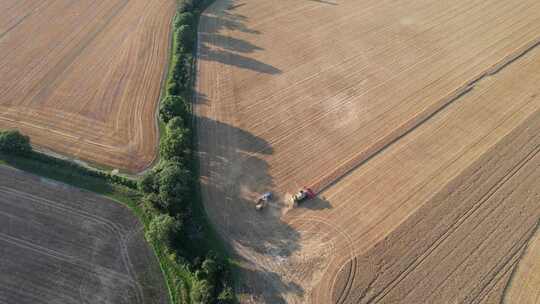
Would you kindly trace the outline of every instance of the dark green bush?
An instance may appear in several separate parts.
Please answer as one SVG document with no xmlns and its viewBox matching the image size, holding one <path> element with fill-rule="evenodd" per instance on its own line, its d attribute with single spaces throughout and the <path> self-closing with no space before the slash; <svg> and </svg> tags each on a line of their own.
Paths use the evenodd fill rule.
<svg viewBox="0 0 540 304">
<path fill-rule="evenodd" d="M 225 286 L 219 295 L 218 294 L 217 300 L 217 304 L 234 304 L 235 302 L 234 292 L 233 291 L 231 287 L 227 286 L 226 287 Z"/>
<path fill-rule="evenodd" d="M 30 144 L 30 139 L 28 136 L 22 135 L 19 131 L 15 130 L 10 130 L 6 131 L 0 132 L 0 152 L 3 153 L 15 155 L 27 155 L 32 152 L 32 148 Z"/>
<path fill-rule="evenodd" d="M 211 304 L 213 299 L 212 292 L 212 288 L 209 283 L 209 282 L 203 279 L 204 280 L 195 280 L 195 281 L 192 287 L 191 293 L 191 297 L 192 303 L 197 304 Z"/>
<path fill-rule="evenodd" d="M 187 203 L 190 197 L 190 190 L 189 186 L 191 181 L 191 174 L 187 169 L 182 168 L 180 164 L 173 162 L 167 164 L 159 174 L 159 198 L 162 205 L 168 210 L 175 210 L 173 211 L 181 210 L 187 207 Z"/>
<path fill-rule="evenodd" d="M 174 21 L 174 26 L 175 28 L 179 28 L 180 26 L 185 25 L 193 26 L 195 22 L 195 20 L 193 14 L 189 12 L 182 12 L 184 13 L 180 13 L 176 14 Z"/>
<path fill-rule="evenodd" d="M 163 160 L 168 161 L 172 161 L 184 163 L 188 159 L 190 155 L 190 150 L 189 146 L 190 137 L 188 129 L 175 129 L 165 135 L 161 142 L 160 147 L 160 154 Z"/>
<path fill-rule="evenodd" d="M 179 116 L 172 118 L 167 124 L 166 129 L 168 134 L 169 134 L 177 130 L 182 130 L 186 129 L 186 126 L 183 118 Z"/>
<path fill-rule="evenodd" d="M 172 78 L 170 78 L 167 82 L 166 87 L 167 95 L 178 95 L 181 93 L 181 89 L 178 84 L 177 81 Z"/>
<path fill-rule="evenodd" d="M 139 180 L 138 185 L 138 189 L 144 193 L 157 193 L 158 189 L 157 180 L 156 181 L 158 173 L 159 175 L 159 171 L 156 167 L 155 169 L 151 170 L 148 172 Z"/>
<path fill-rule="evenodd" d="M 177 46 L 177 52 L 180 53 L 190 53 L 193 51 L 193 47 L 195 42 L 195 33 L 193 29 L 194 28 L 189 25 L 180 25 L 176 30 L 176 35 L 178 43 Z"/>
<path fill-rule="evenodd" d="M 160 118 L 163 122 L 168 123 L 168 121 L 177 116 L 184 118 L 188 116 L 188 109 L 185 101 L 182 97 L 178 96 L 167 96 L 161 101 L 159 113 Z"/>
<path fill-rule="evenodd" d="M 154 217 L 151 221 L 145 233 L 147 240 L 152 244 L 170 244 L 172 239 L 179 231 L 181 226 L 176 219 L 166 214 L 161 214 Z"/>
<path fill-rule="evenodd" d="M 183 94 L 188 91 L 191 84 L 190 81 L 190 61 L 186 54 L 179 52 L 183 49 L 177 51 L 175 63 L 172 68 L 171 76 L 173 81 L 174 79 L 175 88 L 177 91 L 176 93 L 170 95 L 179 95 Z M 170 86 L 172 87 L 172 83 Z M 171 91 L 173 90 L 171 87 Z"/>
</svg>

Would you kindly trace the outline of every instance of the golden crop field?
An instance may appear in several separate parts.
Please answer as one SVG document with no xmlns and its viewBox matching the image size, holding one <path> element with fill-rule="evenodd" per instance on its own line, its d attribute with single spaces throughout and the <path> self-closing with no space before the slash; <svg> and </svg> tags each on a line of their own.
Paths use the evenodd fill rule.
<svg viewBox="0 0 540 304">
<path fill-rule="evenodd" d="M 29 135 L 35 145 L 43 149 L 61 153 L 73 158 L 132 171 L 139 171 L 149 166 L 155 159 L 158 134 L 155 115 L 162 80 L 168 57 L 168 42 L 170 34 L 170 22 L 175 11 L 175 0 L 106 0 L 93 1 L 87 0 L 73 1 L 63 0 L 43 1 L 21 0 L 1 0 L 0 5 L 0 129 L 16 128 Z"/>
<path fill-rule="evenodd" d="M 535 235 L 531 240 L 520 261 L 518 267 L 514 272 L 507 292 L 504 299 L 506 303 L 516 304 L 520 303 L 525 304 L 536 304 L 540 303 L 540 263 L 538 262 L 540 259 L 540 234 L 537 227 L 537 231 Z"/>
<path fill-rule="evenodd" d="M 222 236 L 231 244 L 242 266 L 242 303 L 404 303 L 491 302 L 502 299 L 504 290 L 540 218 L 540 155 L 540 1 L 370 1 L 366 0 L 308 1 L 216 1 L 203 15 L 199 28 L 197 99 L 195 103 L 199 141 L 202 193 L 207 212 Z M 287 198 L 304 185 L 315 189 L 318 197 L 292 209 Z M 255 211 L 255 198 L 266 191 L 273 191 L 277 198 L 261 211 Z"/>
</svg>

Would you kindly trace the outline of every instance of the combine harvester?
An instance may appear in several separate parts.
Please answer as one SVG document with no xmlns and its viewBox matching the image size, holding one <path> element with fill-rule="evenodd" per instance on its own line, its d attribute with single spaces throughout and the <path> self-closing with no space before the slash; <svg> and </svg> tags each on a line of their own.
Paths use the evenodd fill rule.
<svg viewBox="0 0 540 304">
<path fill-rule="evenodd" d="M 301 203 L 314 198 L 316 194 L 312 189 L 307 187 L 304 187 L 295 194 L 291 196 L 290 201 L 294 209 Z M 272 192 L 267 192 L 258 197 L 255 203 L 255 210 L 260 211 L 265 208 L 268 203 L 272 200 L 273 196 Z"/>
<path fill-rule="evenodd" d="M 316 195 L 314 191 L 310 188 L 308 188 L 304 186 L 304 187 L 291 197 L 291 202 L 293 206 L 293 208 L 297 207 L 299 204 L 307 200 L 313 199 Z"/>
</svg>

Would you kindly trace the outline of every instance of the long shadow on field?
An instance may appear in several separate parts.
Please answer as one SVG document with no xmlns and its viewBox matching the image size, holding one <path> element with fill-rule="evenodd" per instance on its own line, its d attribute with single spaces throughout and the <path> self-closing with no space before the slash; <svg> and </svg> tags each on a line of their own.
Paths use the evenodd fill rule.
<svg viewBox="0 0 540 304">
<path fill-rule="evenodd" d="M 308 1 L 316 2 L 324 4 L 329 5 L 337 6 L 338 4 L 333 2 L 321 0 L 310 0 Z"/>
<path fill-rule="evenodd" d="M 257 31 L 249 29 L 245 24 L 247 17 L 237 14 L 232 13 L 226 10 L 217 11 L 213 9 L 209 9 L 201 19 L 202 26 L 199 27 L 199 59 L 207 61 L 213 61 L 228 65 L 235 66 L 239 68 L 250 70 L 260 73 L 269 74 L 280 74 L 282 71 L 273 66 L 250 57 L 242 55 L 252 53 L 263 49 L 245 40 L 226 36 L 221 34 L 225 31 L 235 32 L 241 32 L 254 35 L 261 33 Z"/>
<path fill-rule="evenodd" d="M 243 295 L 248 298 L 249 302 L 283 304 L 287 303 L 286 299 L 283 298 L 278 291 L 284 292 L 298 296 L 304 296 L 304 290 L 297 284 L 293 282 L 285 283 L 277 273 L 269 271 L 263 272 L 251 269 L 244 269 L 244 277 L 252 284 L 241 283 L 238 289 L 239 294 Z M 265 278 L 262 281 L 261 278 Z"/>
<path fill-rule="evenodd" d="M 318 210 L 329 209 L 332 207 L 328 200 L 327 201 L 324 197 L 318 196 L 310 200 L 300 204 L 298 207 L 313 210 Z"/>
<path fill-rule="evenodd" d="M 246 257 L 241 264 L 244 285 L 246 290 L 254 291 L 255 296 L 265 303 L 286 303 L 281 294 L 292 293 L 302 296 L 304 292 L 301 287 L 293 282 L 283 280 L 279 275 L 287 272 L 280 263 L 300 249 L 300 233 L 279 219 L 285 206 L 277 199 L 270 202 L 261 212 L 255 209 L 255 201 L 259 195 L 267 191 L 273 191 L 274 183 L 269 173 L 269 167 L 264 158 L 274 152 L 271 145 L 263 139 L 232 125 L 204 117 L 196 117 L 199 140 L 199 152 L 201 188 L 207 214 L 220 234 L 239 258 Z"/>
</svg>

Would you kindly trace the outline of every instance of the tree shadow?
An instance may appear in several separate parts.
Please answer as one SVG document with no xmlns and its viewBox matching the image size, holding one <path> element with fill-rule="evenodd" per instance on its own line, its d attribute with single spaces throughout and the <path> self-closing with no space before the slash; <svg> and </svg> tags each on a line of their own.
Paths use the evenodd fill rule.
<svg viewBox="0 0 540 304">
<path fill-rule="evenodd" d="M 243 281 L 252 283 L 258 281 L 275 286 L 275 292 L 268 292 L 256 286 L 252 288 L 257 297 L 263 298 L 265 303 L 286 303 L 280 292 L 284 291 L 297 293 L 301 296 L 304 292 L 300 285 L 284 282 L 275 270 L 267 267 L 276 259 L 285 259 L 300 249 L 300 233 L 281 219 L 282 209 L 288 207 L 281 203 L 283 198 L 277 196 L 263 211 L 257 211 L 255 207 L 258 196 L 267 191 L 272 191 L 275 185 L 269 173 L 269 166 L 264 157 L 273 153 L 273 148 L 267 141 L 235 126 L 205 117 L 196 116 L 196 121 L 199 138 L 198 155 L 200 167 L 200 180 L 206 212 L 221 236 L 226 239 L 228 248 L 233 252 L 238 252 L 234 255 L 243 261 L 241 275 L 256 276 Z M 259 258 L 244 260 L 242 252 L 247 250 Z M 245 267 L 255 263 L 259 266 L 256 271 Z"/>
<path fill-rule="evenodd" d="M 284 282 L 277 273 L 269 271 L 262 272 L 260 271 L 243 267 L 242 271 L 245 277 L 251 282 L 256 282 L 262 277 L 266 279 L 260 282 L 260 286 L 249 286 L 244 283 L 241 284 L 238 289 L 238 293 L 246 298 L 247 302 L 285 304 L 288 302 L 279 294 L 282 292 L 292 293 L 300 297 L 304 296 L 304 291 L 301 286 L 293 282 Z M 265 282 L 272 282 L 269 284 Z"/>
<path fill-rule="evenodd" d="M 255 45 L 248 41 L 223 35 L 222 31 L 240 32 L 255 35 L 260 34 L 259 31 L 251 29 L 246 25 L 247 17 L 229 12 L 227 9 L 219 11 L 211 8 L 205 12 L 201 18 L 201 22 L 204 22 L 204 26 L 199 26 L 199 59 L 207 61 L 214 61 L 226 65 L 234 66 L 243 69 L 251 70 L 259 73 L 268 74 L 281 74 L 281 70 L 273 66 L 242 54 L 248 54 L 263 50 L 263 48 Z"/>
<path fill-rule="evenodd" d="M 240 7 L 244 6 L 247 3 L 241 3 L 237 4 L 233 4 L 228 7 L 228 10 L 233 10 Z"/>
<path fill-rule="evenodd" d="M 333 2 L 322 0 L 310 0 L 308 1 L 316 2 L 324 4 L 329 5 L 337 6 L 338 4 Z"/>
<path fill-rule="evenodd" d="M 328 200 L 327 201 L 325 197 L 319 196 L 314 197 L 314 198 L 304 202 L 298 205 L 298 208 L 303 208 L 313 210 L 321 210 L 328 209 L 332 208 L 332 207 Z"/>
<path fill-rule="evenodd" d="M 213 45 L 225 50 L 230 51 L 244 53 L 251 53 L 258 50 L 263 50 L 263 49 L 247 41 L 231 37 L 226 37 L 222 35 L 218 34 L 214 34 L 213 37 L 217 39 L 211 41 Z"/>
</svg>

